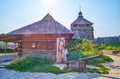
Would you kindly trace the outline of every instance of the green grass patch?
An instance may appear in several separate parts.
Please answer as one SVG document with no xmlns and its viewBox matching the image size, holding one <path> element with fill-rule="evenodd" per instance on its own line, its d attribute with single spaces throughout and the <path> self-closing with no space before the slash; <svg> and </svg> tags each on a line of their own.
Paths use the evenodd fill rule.
<svg viewBox="0 0 120 79">
<path fill-rule="evenodd" d="M 100 50 L 120 50 L 120 43 L 116 43 L 118 44 L 106 44 L 98 45 L 97 49 Z"/>
<path fill-rule="evenodd" d="M 79 70 L 71 70 L 67 69 L 61 70 L 57 67 L 53 66 L 53 61 L 52 61 L 46 57 L 36 56 L 34 57 L 29 57 L 17 58 L 13 60 L 11 64 L 6 67 L 7 69 L 14 70 L 22 72 L 48 72 L 57 74 L 71 72 L 82 72 Z"/>
<path fill-rule="evenodd" d="M 4 56 L 5 55 L 5 53 L 0 53 L 0 56 Z M 11 54 L 13 53 L 6 53 L 6 56 L 7 55 Z"/>
<path fill-rule="evenodd" d="M 98 55 L 102 56 L 99 58 L 93 59 L 88 61 L 88 64 L 93 64 L 94 65 L 95 64 L 109 62 L 113 61 L 111 58 L 105 55 L 99 50 L 104 49 L 105 49 L 107 45 L 103 45 L 93 44 L 90 40 L 86 40 L 82 39 L 84 40 L 80 39 L 75 40 L 71 41 L 70 45 L 68 46 L 69 50 L 68 56 L 68 60 L 71 60 L 75 59 L 88 57 Z M 120 44 L 118 44 L 112 45 L 111 43 L 111 48 L 112 46 L 116 47 L 120 47 Z"/>
<path fill-rule="evenodd" d="M 94 68 L 98 73 L 105 74 L 109 74 L 109 70 L 111 70 L 102 65 L 97 65 L 95 66 L 99 68 Z"/>
<path fill-rule="evenodd" d="M 89 72 L 89 69 L 83 70 L 77 70 L 79 69 L 75 70 L 66 69 L 60 70 L 58 67 L 54 66 L 53 67 L 53 62 L 49 59 L 45 57 L 37 56 L 35 57 L 29 57 L 17 58 L 13 60 L 11 64 L 6 67 L 7 69 L 14 70 L 22 72 L 45 72 L 46 74 L 46 72 L 58 74 L 72 72 Z"/>
<path fill-rule="evenodd" d="M 33 57 L 28 57 L 18 58 L 14 59 L 10 65 L 6 67 L 9 69 L 12 69 L 21 71 L 25 71 L 30 69 L 31 68 L 37 66 L 35 67 L 39 66 L 42 67 L 47 66 L 52 64 L 53 62 L 49 59 L 46 57 L 37 56 Z"/>
<path fill-rule="evenodd" d="M 0 56 L 6 55 L 4 53 L 0 53 Z"/>
<path fill-rule="evenodd" d="M 112 62 L 113 61 L 112 58 L 111 58 L 108 56 L 99 51 L 95 52 L 97 51 L 91 51 L 77 52 L 72 52 L 70 51 L 68 55 L 68 60 L 71 61 L 75 59 L 88 57 L 98 55 L 100 55 L 100 58 L 98 58 L 92 59 L 87 62 L 87 64 L 94 65 L 96 65 L 100 63 Z"/>
<path fill-rule="evenodd" d="M 87 69 L 90 70 L 88 71 L 93 73 L 96 72 L 102 74 L 109 74 L 109 70 L 111 70 L 102 65 L 101 65 L 98 64 L 94 66 L 97 68 L 91 68 Z"/>
<path fill-rule="evenodd" d="M 9 53 L 14 52 L 14 50 L 12 49 L 7 49 L 6 52 Z M 5 49 L 0 49 L 0 53 L 4 53 L 5 51 Z"/>
<path fill-rule="evenodd" d="M 83 53 L 85 58 L 86 57 L 97 55 L 100 55 L 100 58 L 98 58 L 92 59 L 87 62 L 87 64 L 94 65 L 96 65 L 100 63 L 112 62 L 113 61 L 112 58 L 111 58 L 108 56 L 99 51 L 98 52 L 94 52 L 93 50 L 93 52 L 89 51 L 86 51 Z"/>
</svg>

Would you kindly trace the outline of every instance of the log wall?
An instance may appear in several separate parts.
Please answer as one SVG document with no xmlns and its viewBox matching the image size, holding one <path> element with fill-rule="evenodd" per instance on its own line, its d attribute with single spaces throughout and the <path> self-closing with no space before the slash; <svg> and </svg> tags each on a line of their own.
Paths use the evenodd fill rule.
<svg viewBox="0 0 120 79">
<path fill-rule="evenodd" d="M 56 43 L 56 39 L 61 37 L 65 37 L 66 41 L 65 39 L 66 43 L 67 46 L 69 42 L 72 37 L 72 35 L 70 34 L 47 34 L 43 35 L 45 34 L 38 35 L 40 34 L 36 35 L 31 35 L 27 34 L 29 35 L 23 35 L 22 38 L 23 39 L 18 42 L 18 47 L 19 55 L 26 56 L 36 55 L 40 54 L 41 55 L 50 57 L 54 59 L 55 59 L 56 55 L 56 48 L 57 50 Z"/>
</svg>

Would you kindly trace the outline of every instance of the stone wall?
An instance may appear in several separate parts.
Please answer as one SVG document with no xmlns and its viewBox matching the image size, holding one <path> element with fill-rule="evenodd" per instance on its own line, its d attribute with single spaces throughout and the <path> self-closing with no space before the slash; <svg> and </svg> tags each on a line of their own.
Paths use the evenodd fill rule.
<svg viewBox="0 0 120 79">
<path fill-rule="evenodd" d="M 103 44 L 111 44 L 120 43 L 120 34 L 119 36 L 107 37 L 99 37 L 93 41 L 94 43 Z"/>
</svg>

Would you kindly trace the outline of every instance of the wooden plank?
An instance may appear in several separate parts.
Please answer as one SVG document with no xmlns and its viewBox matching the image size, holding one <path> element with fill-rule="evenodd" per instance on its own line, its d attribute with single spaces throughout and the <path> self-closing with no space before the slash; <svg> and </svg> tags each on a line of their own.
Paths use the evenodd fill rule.
<svg viewBox="0 0 120 79">
<path fill-rule="evenodd" d="M 79 58 L 78 61 L 81 61 L 79 60 L 84 61 L 88 61 L 92 59 L 99 58 L 101 56 L 99 55 L 94 55 L 96 56 L 92 56 L 83 58 Z"/>
</svg>

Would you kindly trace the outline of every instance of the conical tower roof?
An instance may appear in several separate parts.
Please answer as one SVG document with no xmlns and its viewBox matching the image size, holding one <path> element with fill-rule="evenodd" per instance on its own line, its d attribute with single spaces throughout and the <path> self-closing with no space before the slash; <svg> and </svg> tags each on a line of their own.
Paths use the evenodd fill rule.
<svg viewBox="0 0 120 79">
<path fill-rule="evenodd" d="M 21 28 L 8 33 L 9 34 L 69 34 L 74 33 L 68 29 L 64 26 L 55 20 L 54 20 L 50 14 L 47 14 L 43 19 L 39 21 L 29 25 L 25 26 Z"/>
<path fill-rule="evenodd" d="M 78 24 L 83 25 L 87 24 L 92 25 L 93 23 L 84 18 L 83 17 L 81 10 L 78 14 L 78 18 L 71 24 L 73 25 Z"/>
</svg>

